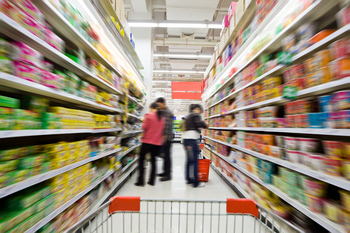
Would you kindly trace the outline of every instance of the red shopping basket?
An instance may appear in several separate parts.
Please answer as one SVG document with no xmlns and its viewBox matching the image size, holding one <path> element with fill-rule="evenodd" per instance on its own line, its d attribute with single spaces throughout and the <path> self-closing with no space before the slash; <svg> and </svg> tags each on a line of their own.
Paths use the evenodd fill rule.
<svg viewBox="0 0 350 233">
<path fill-rule="evenodd" d="M 198 162 L 198 180 L 202 182 L 207 182 L 209 178 L 209 170 L 211 162 L 211 160 L 207 159 L 200 159 Z M 204 144 L 200 144 L 200 149 L 202 150 L 204 148 Z"/>
<path fill-rule="evenodd" d="M 198 180 L 202 182 L 207 182 L 209 177 L 209 170 L 211 162 L 211 160 L 207 159 L 200 159 L 198 162 Z"/>
</svg>

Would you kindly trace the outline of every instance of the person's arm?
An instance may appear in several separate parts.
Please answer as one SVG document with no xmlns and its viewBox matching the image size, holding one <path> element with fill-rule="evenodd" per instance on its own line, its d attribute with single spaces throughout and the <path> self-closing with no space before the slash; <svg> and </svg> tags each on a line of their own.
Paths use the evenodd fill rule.
<svg viewBox="0 0 350 233">
<path fill-rule="evenodd" d="M 208 128 L 207 124 L 203 121 L 201 119 L 199 115 L 197 115 L 194 119 L 194 123 L 197 129 L 204 128 Z"/>
</svg>

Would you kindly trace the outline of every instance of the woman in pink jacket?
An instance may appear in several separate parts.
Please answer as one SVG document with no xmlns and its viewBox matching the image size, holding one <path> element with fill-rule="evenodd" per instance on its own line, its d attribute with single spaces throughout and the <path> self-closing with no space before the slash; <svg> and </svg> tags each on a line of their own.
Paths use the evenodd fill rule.
<svg viewBox="0 0 350 233">
<path fill-rule="evenodd" d="M 160 148 L 162 144 L 162 138 L 165 121 L 161 116 L 161 112 L 159 111 L 157 102 L 150 105 L 150 112 L 145 115 L 144 121 L 142 125 L 142 129 L 144 130 L 142 138 L 142 143 L 138 167 L 139 171 L 138 181 L 134 184 L 137 186 L 144 186 L 144 163 L 145 157 L 147 153 L 151 153 L 151 170 L 149 179 L 148 184 L 153 186 L 155 185 L 156 169 L 156 156 L 158 156 Z"/>
</svg>

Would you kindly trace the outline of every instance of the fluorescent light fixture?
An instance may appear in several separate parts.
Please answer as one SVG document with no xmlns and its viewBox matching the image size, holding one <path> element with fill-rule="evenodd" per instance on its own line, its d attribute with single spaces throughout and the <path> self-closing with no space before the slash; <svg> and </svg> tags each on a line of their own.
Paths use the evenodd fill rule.
<svg viewBox="0 0 350 233">
<path fill-rule="evenodd" d="M 222 25 L 220 24 L 208 24 L 208 28 L 215 29 L 222 29 Z"/>
<path fill-rule="evenodd" d="M 209 21 L 181 21 L 177 20 L 173 21 L 169 20 L 165 20 L 159 21 L 153 20 L 143 21 L 131 20 L 127 22 L 130 27 L 149 28 L 157 27 L 166 28 L 201 28 L 216 29 L 220 29 L 222 28 L 222 24 L 221 22 Z"/>
<path fill-rule="evenodd" d="M 213 56 L 212 55 L 200 54 L 196 55 L 198 54 L 155 54 L 152 56 L 158 57 L 162 57 L 179 58 L 204 58 L 209 59 Z"/>
<path fill-rule="evenodd" d="M 203 23 L 159 23 L 158 27 L 169 28 L 207 28 L 207 24 Z"/>
<path fill-rule="evenodd" d="M 158 27 L 158 23 L 154 23 L 140 22 L 130 22 L 127 24 L 131 27 L 144 28 L 149 28 Z"/>
<path fill-rule="evenodd" d="M 203 74 L 206 72 L 204 71 L 187 70 L 153 70 L 154 73 L 190 73 Z"/>
</svg>

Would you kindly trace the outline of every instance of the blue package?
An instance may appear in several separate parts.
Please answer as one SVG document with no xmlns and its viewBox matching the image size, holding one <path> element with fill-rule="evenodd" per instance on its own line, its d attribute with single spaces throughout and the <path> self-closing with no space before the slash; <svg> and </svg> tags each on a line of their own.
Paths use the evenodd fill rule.
<svg viewBox="0 0 350 233">
<path fill-rule="evenodd" d="M 331 103 L 332 95 L 327 95 L 323 96 L 320 96 L 319 99 L 321 112 L 330 112 L 331 110 Z"/>
</svg>

